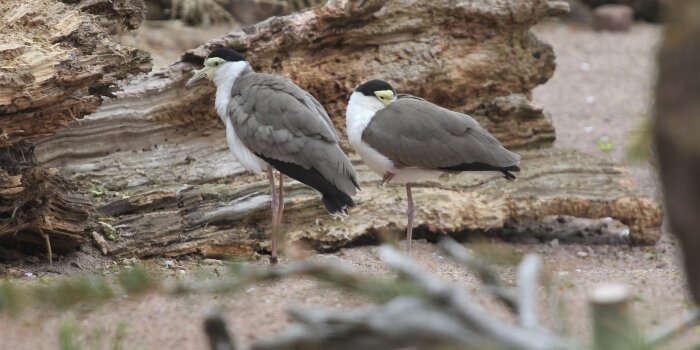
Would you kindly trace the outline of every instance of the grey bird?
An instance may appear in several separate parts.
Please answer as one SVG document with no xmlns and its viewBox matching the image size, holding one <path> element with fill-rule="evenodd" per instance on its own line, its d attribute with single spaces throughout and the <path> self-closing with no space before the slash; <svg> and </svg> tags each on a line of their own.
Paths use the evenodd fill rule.
<svg viewBox="0 0 700 350">
<path fill-rule="evenodd" d="M 256 174 L 267 173 L 271 189 L 272 231 L 271 263 L 277 263 L 278 235 L 281 228 L 284 205 L 283 182 L 284 174 L 319 191 L 325 208 L 333 215 L 347 215 L 347 209 L 355 206 L 351 197 L 359 187 L 354 168 L 340 147 L 337 132 L 324 108 L 313 96 L 284 77 L 255 72 L 243 56 L 235 50 L 220 48 L 211 52 L 204 61 L 204 67 L 195 73 L 187 83 L 188 86 L 205 76 L 216 85 L 215 107 L 226 128 L 226 136 L 230 150 L 245 169 Z M 279 185 L 276 193 L 273 168 L 279 171 Z"/>
<path fill-rule="evenodd" d="M 500 142 L 469 116 L 443 108 L 418 97 L 404 94 L 397 95 L 395 89 L 387 82 L 380 80 L 371 80 L 360 85 L 351 95 L 346 112 L 346 123 L 349 142 L 368 167 L 383 178 L 381 184 L 392 182 L 405 184 L 408 199 L 406 249 L 410 251 L 412 238 L 414 207 L 411 189 L 411 184 L 423 179 L 435 178 L 446 172 L 452 173 L 466 171 L 498 171 L 508 180 L 516 179 L 510 171 L 519 171 L 520 156 L 504 148 Z"/>
</svg>

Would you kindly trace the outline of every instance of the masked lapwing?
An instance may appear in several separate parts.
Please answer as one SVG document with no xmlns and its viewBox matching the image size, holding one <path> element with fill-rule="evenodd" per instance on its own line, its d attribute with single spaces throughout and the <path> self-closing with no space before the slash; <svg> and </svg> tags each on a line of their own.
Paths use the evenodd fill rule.
<svg viewBox="0 0 700 350">
<path fill-rule="evenodd" d="M 411 184 L 424 179 L 436 178 L 443 173 L 448 172 L 453 173 L 465 171 L 495 171 L 501 173 L 508 180 L 516 179 L 511 171 L 519 171 L 520 156 L 504 148 L 500 142 L 469 116 L 443 108 L 418 97 L 402 94 L 397 95 L 395 89 L 387 82 L 380 80 L 372 80 L 362 84 L 351 94 L 346 113 L 346 123 L 349 142 L 370 169 L 382 177 L 382 185 L 389 182 L 405 184 L 408 204 L 406 248 L 410 251 L 413 225 L 414 207 L 411 189 Z"/>
<path fill-rule="evenodd" d="M 337 132 L 325 110 L 315 98 L 289 80 L 280 76 L 255 72 L 243 56 L 232 49 L 220 48 L 213 51 L 206 57 L 203 68 L 195 73 L 187 83 L 188 86 L 205 76 L 216 85 L 215 107 L 226 128 L 226 137 L 230 150 L 243 167 L 254 174 L 267 173 L 270 186 L 272 214 L 272 231 L 271 263 L 277 263 L 278 233 L 281 228 L 284 204 L 283 179 L 285 175 L 313 188 L 321 194 L 322 201 L 329 213 L 347 215 L 347 209 L 355 205 L 351 197 L 359 187 L 352 164 L 340 148 Z M 279 171 L 279 183 L 276 190 L 273 168 Z"/>
</svg>

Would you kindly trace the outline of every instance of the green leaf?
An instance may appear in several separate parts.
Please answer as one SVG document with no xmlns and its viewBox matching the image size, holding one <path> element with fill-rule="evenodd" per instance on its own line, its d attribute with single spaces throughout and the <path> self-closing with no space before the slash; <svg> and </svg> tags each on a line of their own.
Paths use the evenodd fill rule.
<svg viewBox="0 0 700 350">
<path fill-rule="evenodd" d="M 598 147 L 602 152 L 606 152 L 606 153 L 610 152 L 614 149 L 614 145 L 612 141 L 606 136 L 602 136 L 595 140 Z"/>
</svg>

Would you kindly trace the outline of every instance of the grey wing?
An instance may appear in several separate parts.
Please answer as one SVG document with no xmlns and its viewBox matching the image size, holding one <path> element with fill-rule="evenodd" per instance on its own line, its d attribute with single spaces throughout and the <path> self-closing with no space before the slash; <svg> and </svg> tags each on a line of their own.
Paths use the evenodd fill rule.
<svg viewBox="0 0 700 350">
<path fill-rule="evenodd" d="M 259 74 L 248 79 L 240 89 L 234 88 L 228 109 L 236 134 L 245 146 L 257 155 L 272 164 L 271 160 L 297 165 L 306 170 L 315 170 L 344 193 L 353 195 L 357 186 L 355 171 L 350 162 L 339 146 L 336 132 L 325 111 L 315 100 L 309 100 L 310 95 L 286 79 L 271 75 Z M 296 177 L 292 174 L 286 174 L 315 188 L 319 188 Z"/>
<path fill-rule="evenodd" d="M 304 90 L 299 89 L 303 94 L 306 99 L 305 103 L 309 108 L 309 109 L 317 111 L 319 116 L 323 118 L 324 121 L 327 125 L 334 133 L 337 138 L 337 134 L 334 126 L 331 120 L 326 111 L 318 101 L 311 94 Z"/>
<path fill-rule="evenodd" d="M 519 163 L 520 156 L 504 148 L 501 143 L 484 129 L 472 118 L 466 115 L 451 111 L 418 98 L 405 97 L 399 99 L 376 114 L 363 133 L 362 139 L 370 146 L 386 156 L 400 167 L 416 167 L 428 169 L 479 170 L 499 170 L 497 169 L 484 169 L 479 167 L 494 168 L 505 168 L 515 166 Z"/>
<path fill-rule="evenodd" d="M 426 100 L 419 97 L 408 94 L 406 94 L 400 93 L 396 95 L 397 99 L 409 99 L 416 100 L 420 101 L 427 102 Z"/>
</svg>

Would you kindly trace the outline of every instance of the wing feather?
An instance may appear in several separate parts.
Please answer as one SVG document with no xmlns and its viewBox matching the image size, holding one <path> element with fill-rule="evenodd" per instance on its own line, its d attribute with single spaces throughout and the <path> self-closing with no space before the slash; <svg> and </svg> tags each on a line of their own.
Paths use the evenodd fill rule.
<svg viewBox="0 0 700 350">
<path fill-rule="evenodd" d="M 312 96 L 291 82 L 282 77 L 266 74 L 251 73 L 239 78 L 232 90 L 232 97 L 228 107 L 228 115 L 241 142 L 254 153 L 264 158 L 297 165 L 308 170 L 315 170 L 339 189 L 349 195 L 354 195 L 357 184 L 355 172 L 349 160 L 340 148 L 336 131 L 326 112 Z"/>
<path fill-rule="evenodd" d="M 421 99 L 408 95 L 400 95 L 398 100 L 387 107 L 377 112 L 364 131 L 362 138 L 368 145 L 386 156 L 398 167 L 416 167 L 428 169 L 442 169 L 455 167 L 464 164 L 477 163 L 496 168 L 504 168 L 516 166 L 521 158 L 516 154 L 504 148 L 501 143 L 484 129 L 471 117 L 440 107 Z"/>
</svg>

